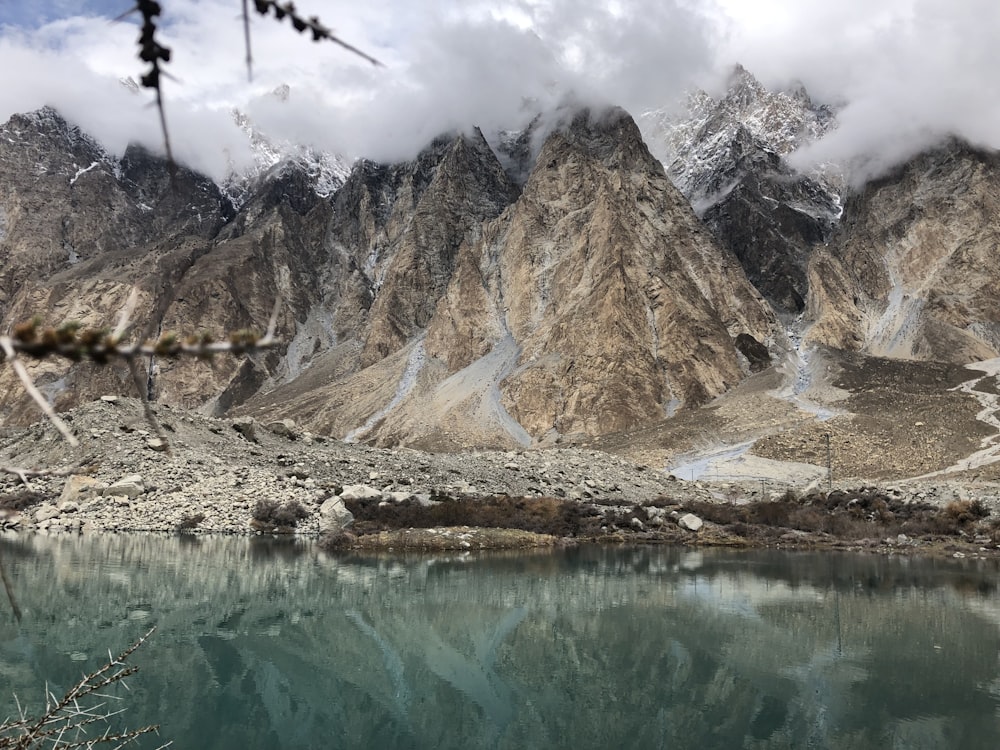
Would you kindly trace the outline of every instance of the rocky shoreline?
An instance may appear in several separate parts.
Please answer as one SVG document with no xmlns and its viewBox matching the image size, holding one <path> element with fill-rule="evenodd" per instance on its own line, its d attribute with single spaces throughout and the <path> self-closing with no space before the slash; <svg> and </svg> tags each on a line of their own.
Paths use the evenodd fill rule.
<svg viewBox="0 0 1000 750">
<path fill-rule="evenodd" d="M 163 434 L 156 434 L 138 401 L 107 396 L 64 415 L 82 444 L 71 449 L 47 422 L 0 432 L 0 461 L 8 470 L 0 479 L 0 525 L 8 529 L 48 533 L 167 532 L 249 534 L 290 532 L 303 535 L 338 535 L 347 528 L 342 544 L 367 548 L 465 549 L 563 544 L 581 541 L 862 549 L 886 552 L 992 556 L 999 554 L 991 519 L 1000 516 L 1000 487 L 992 483 L 919 483 L 860 490 L 860 483 L 839 487 L 843 508 L 819 507 L 807 525 L 801 513 L 769 530 L 746 515 L 759 504 L 773 504 L 801 490 L 774 482 L 737 483 L 686 481 L 611 454 L 573 447 L 513 452 L 428 453 L 407 449 L 384 449 L 326 439 L 300 430 L 289 420 L 264 424 L 248 419 L 215 419 L 161 405 L 154 407 Z M 875 537 L 839 536 L 827 516 L 842 511 L 847 519 L 875 519 L 882 506 L 861 514 L 857 504 L 870 496 L 895 507 L 898 517 L 913 515 L 906 508 L 926 507 L 925 516 L 943 517 L 973 503 L 982 515 L 967 523 L 930 525 L 928 539 L 903 533 Z M 502 529 L 496 519 L 474 522 L 487 497 L 521 502 L 520 509 L 500 508 L 498 519 L 511 518 L 528 507 L 518 529 Z M 10 468 L 55 469 L 65 475 L 29 476 L 26 486 Z M 712 520 L 714 506 L 732 507 L 739 515 Z"/>
</svg>

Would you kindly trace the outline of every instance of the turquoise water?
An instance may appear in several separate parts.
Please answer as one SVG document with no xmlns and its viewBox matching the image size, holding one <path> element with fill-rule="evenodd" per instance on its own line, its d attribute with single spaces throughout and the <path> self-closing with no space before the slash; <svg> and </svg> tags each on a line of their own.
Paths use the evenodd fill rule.
<svg viewBox="0 0 1000 750">
<path fill-rule="evenodd" d="M 46 679 L 55 693 L 156 623 L 157 633 L 134 657 L 141 670 L 123 694 L 128 726 L 157 721 L 176 748 L 933 748 L 1000 748 L 1000 604 L 995 563 L 816 554 L 660 548 L 599 548 L 511 555 L 328 557 L 307 543 L 280 543 L 256 539 L 131 536 L 57 538 L 28 535 L 0 537 L 0 553 L 21 617 L 19 622 L 0 591 L 0 714 L 12 713 L 14 690 L 22 702 L 38 706 Z"/>
</svg>

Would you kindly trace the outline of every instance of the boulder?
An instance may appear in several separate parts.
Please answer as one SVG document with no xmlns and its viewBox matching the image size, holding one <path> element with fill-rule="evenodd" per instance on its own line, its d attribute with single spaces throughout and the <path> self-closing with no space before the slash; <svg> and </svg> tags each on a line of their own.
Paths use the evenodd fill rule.
<svg viewBox="0 0 1000 750">
<path fill-rule="evenodd" d="M 10 509 L 0 509 L 0 528 L 5 530 L 18 528 L 22 521 L 22 516 L 18 511 Z"/>
<path fill-rule="evenodd" d="M 104 491 L 104 495 L 111 496 L 134 498 L 144 493 L 145 489 L 144 480 L 140 475 L 135 474 L 126 476 L 107 487 Z"/>
<path fill-rule="evenodd" d="M 678 520 L 678 524 L 680 527 L 693 532 L 697 532 L 703 525 L 703 521 L 697 516 L 691 513 L 688 513 L 681 516 Z"/>
<path fill-rule="evenodd" d="M 250 442 L 254 444 L 258 442 L 256 430 L 257 426 L 256 420 L 250 417 L 241 417 L 233 420 L 232 424 L 232 428 Z"/>
<path fill-rule="evenodd" d="M 667 514 L 665 509 L 656 507 L 646 507 L 646 512 L 649 524 L 655 526 L 662 526 L 664 525 Z"/>
<path fill-rule="evenodd" d="M 70 475 L 66 480 L 63 486 L 62 492 L 57 502 L 60 507 L 65 503 L 79 503 L 100 494 L 106 485 L 93 477 L 82 475 Z"/>
<path fill-rule="evenodd" d="M 350 500 L 377 499 L 382 497 L 381 491 L 368 485 L 362 484 L 345 485 L 342 490 L 339 496 L 342 500 Z"/>
<path fill-rule="evenodd" d="M 319 524 L 320 532 L 334 534 L 342 531 L 348 527 L 354 520 L 353 514 L 347 509 L 341 496 L 328 498 L 319 509 Z"/>
<path fill-rule="evenodd" d="M 169 448 L 169 444 L 164 440 L 160 438 L 151 438 L 146 441 L 146 447 L 154 451 L 161 452 L 167 452 Z"/>
<path fill-rule="evenodd" d="M 293 419 L 286 419 L 269 422 L 265 425 L 265 429 L 273 434 L 290 439 L 296 439 L 297 435 L 296 424 Z"/>
<path fill-rule="evenodd" d="M 60 515 L 60 510 L 55 506 L 47 503 L 40 506 L 35 512 L 33 517 L 35 523 L 40 525 L 47 521 L 56 518 Z"/>
</svg>

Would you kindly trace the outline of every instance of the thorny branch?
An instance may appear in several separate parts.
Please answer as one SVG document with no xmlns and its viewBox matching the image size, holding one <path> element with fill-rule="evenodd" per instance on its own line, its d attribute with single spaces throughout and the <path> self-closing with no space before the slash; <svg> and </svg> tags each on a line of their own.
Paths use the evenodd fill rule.
<svg viewBox="0 0 1000 750">
<path fill-rule="evenodd" d="M 279 2 L 275 0 L 253 0 L 256 11 L 260 14 L 266 16 L 273 10 L 275 20 L 282 21 L 287 15 L 292 26 L 297 32 L 302 33 L 308 30 L 312 33 L 312 42 L 329 40 L 374 65 L 379 66 L 383 65 L 380 61 L 336 36 L 331 29 L 323 24 L 318 17 L 314 16 L 307 18 L 298 14 L 293 2 Z M 244 0 L 243 5 L 243 15 L 247 55 L 248 76 L 250 74 L 252 59 L 250 50 L 249 19 L 247 7 L 248 3 Z"/>
<path fill-rule="evenodd" d="M 154 632 L 155 626 L 115 658 L 109 653 L 108 661 L 94 672 L 85 675 L 59 699 L 46 689 L 46 710 L 37 718 L 27 716 L 22 709 L 18 720 L 6 720 L 0 724 L 0 750 L 27 750 L 31 748 L 48 747 L 66 749 L 73 748 L 92 748 L 100 744 L 112 744 L 119 748 L 131 743 L 143 735 L 157 732 L 159 725 L 150 725 L 138 729 L 112 732 L 109 726 L 100 736 L 87 737 L 86 732 L 91 725 L 107 720 L 123 711 L 110 711 L 106 709 L 106 700 L 112 697 L 98 691 L 119 682 L 126 687 L 124 679 L 138 671 L 138 667 L 127 665 L 127 660 Z M 169 746 L 169 741 L 160 748 Z M 97 702 L 89 703 L 88 698 Z"/>
<path fill-rule="evenodd" d="M 71 446 L 76 447 L 79 443 L 68 427 L 34 385 L 29 373 L 19 359 L 21 354 L 40 359 L 52 356 L 61 356 L 76 362 L 87 359 L 103 365 L 112 360 L 122 360 L 127 364 L 144 405 L 145 416 L 167 448 L 169 443 L 149 407 L 147 395 L 143 391 L 136 362 L 137 357 L 179 358 L 186 356 L 207 360 L 220 353 L 239 355 L 251 354 L 270 349 L 281 343 L 274 336 L 281 303 L 280 296 L 275 302 L 264 336 L 247 329 L 230 333 L 225 341 L 216 341 L 208 332 L 183 339 L 172 333 L 165 334 L 154 342 L 123 344 L 121 340 L 130 325 L 130 318 L 139 296 L 134 288 L 128 298 L 113 332 L 103 328 L 87 328 L 71 321 L 56 327 L 43 328 L 37 318 L 15 326 L 12 336 L 0 336 L 0 363 L 6 361 L 14 368 L 26 391 Z M 0 471 L 16 474 L 27 485 L 28 470 L 0 466 Z"/>
</svg>

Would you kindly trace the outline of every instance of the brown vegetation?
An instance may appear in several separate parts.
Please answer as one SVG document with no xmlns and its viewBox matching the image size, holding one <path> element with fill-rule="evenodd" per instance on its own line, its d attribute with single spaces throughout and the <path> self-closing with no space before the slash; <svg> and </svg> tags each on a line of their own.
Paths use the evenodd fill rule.
<svg viewBox="0 0 1000 750">
<path fill-rule="evenodd" d="M 396 503 L 383 503 L 378 500 L 349 500 L 344 503 L 356 519 L 351 529 L 359 535 L 404 528 L 424 528 L 465 526 L 514 529 L 562 537 L 592 536 L 598 534 L 603 521 L 598 511 L 577 501 L 549 497 L 535 498 L 497 496 L 475 499 L 435 496 L 433 505 L 423 505 L 415 499 Z"/>
<path fill-rule="evenodd" d="M 268 498 L 263 498 L 258 500 L 254 510 L 251 525 L 255 530 L 276 533 L 292 533 L 299 521 L 309 516 L 309 511 L 296 500 L 280 503 L 276 500 Z"/>
<path fill-rule="evenodd" d="M 1000 525 L 983 523 L 990 512 L 980 500 L 955 500 L 940 508 L 923 502 L 905 502 L 901 499 L 872 488 L 858 490 L 811 494 L 798 501 L 791 493 L 781 499 L 738 505 L 725 503 L 693 502 L 684 505 L 683 510 L 726 528 L 731 533 L 746 538 L 777 536 L 792 530 L 827 535 L 841 540 L 880 539 L 905 535 L 910 538 L 940 538 L 945 537 L 972 538 L 979 535 L 1000 541 Z"/>
</svg>

